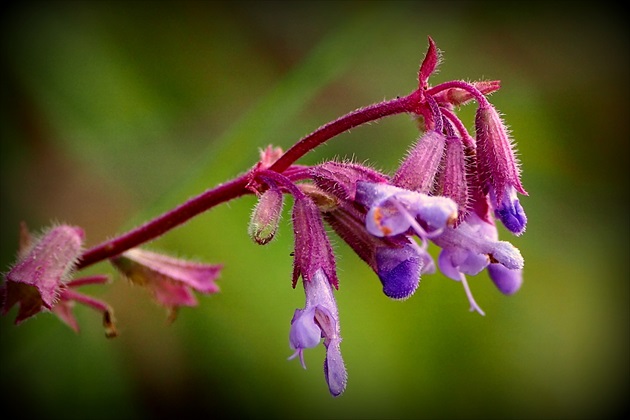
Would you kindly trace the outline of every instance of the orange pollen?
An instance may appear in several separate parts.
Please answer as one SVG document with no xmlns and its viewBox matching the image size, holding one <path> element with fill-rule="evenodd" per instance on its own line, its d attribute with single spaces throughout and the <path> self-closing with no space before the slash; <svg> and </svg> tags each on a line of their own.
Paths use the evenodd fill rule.
<svg viewBox="0 0 630 420">
<path fill-rule="evenodd" d="M 374 212 L 374 219 L 377 224 L 384 235 L 388 235 L 393 231 L 388 227 L 384 226 L 383 227 L 381 222 L 384 217 L 382 213 L 381 212 L 380 208 L 376 208 Z"/>
</svg>

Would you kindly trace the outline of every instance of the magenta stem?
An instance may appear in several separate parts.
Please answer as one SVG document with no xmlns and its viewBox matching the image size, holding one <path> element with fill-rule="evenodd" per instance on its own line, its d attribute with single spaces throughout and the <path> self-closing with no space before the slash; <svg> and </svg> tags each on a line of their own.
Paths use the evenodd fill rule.
<svg viewBox="0 0 630 420">
<path fill-rule="evenodd" d="M 453 88 L 457 88 L 462 89 L 470 93 L 476 100 L 480 106 L 489 107 L 490 103 L 481 91 L 472 85 L 468 83 L 461 81 L 449 81 L 432 87 L 427 90 L 427 94 L 431 96 L 435 95 L 441 91 Z"/>
<path fill-rule="evenodd" d="M 107 275 L 95 275 L 93 276 L 84 277 L 69 281 L 66 284 L 67 287 L 79 287 L 87 285 L 102 284 L 108 283 L 109 279 Z"/>
<path fill-rule="evenodd" d="M 278 172 L 282 172 L 286 169 L 294 162 L 316 147 L 335 136 L 362 124 L 382 118 L 386 116 L 407 112 L 416 112 L 421 98 L 421 91 L 415 91 L 407 96 L 383 102 L 359 109 L 343 116 L 321 127 L 312 133 L 303 138 L 284 153 L 269 169 Z"/>
<path fill-rule="evenodd" d="M 184 223 L 193 217 L 221 203 L 249 193 L 251 192 L 245 187 L 251 178 L 248 173 L 192 198 L 179 206 L 144 224 L 118 237 L 103 243 L 84 252 L 76 268 L 81 269 L 100 261 L 117 255 L 129 249 L 156 238 L 175 227 Z"/>
<path fill-rule="evenodd" d="M 113 257 L 129 249 L 150 241 L 216 205 L 252 192 L 247 187 L 253 175 L 249 172 L 237 178 L 194 197 L 177 207 L 146 223 L 120 236 L 102 243 L 84 252 L 79 261 L 76 269 L 81 269 L 103 260 Z M 407 96 L 368 106 L 349 113 L 325 125 L 303 138 L 284 153 L 268 170 L 277 173 L 282 173 L 306 153 L 330 139 L 350 129 L 365 123 L 391 115 L 408 112 L 418 112 L 419 106 L 422 99 L 422 93 L 419 89 Z"/>
</svg>

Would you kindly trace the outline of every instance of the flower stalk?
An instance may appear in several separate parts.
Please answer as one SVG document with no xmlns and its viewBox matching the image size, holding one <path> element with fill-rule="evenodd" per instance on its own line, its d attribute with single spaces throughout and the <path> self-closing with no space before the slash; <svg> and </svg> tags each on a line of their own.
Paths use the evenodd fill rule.
<svg viewBox="0 0 630 420">
<path fill-rule="evenodd" d="M 505 296 L 514 294 L 522 287 L 524 260 L 519 250 L 507 241 L 499 241 L 496 220 L 517 236 L 524 232 L 527 219 L 517 194 L 527 195 L 520 178 L 520 166 L 505 124 L 486 96 L 500 88 L 500 81 L 463 82 L 455 79 L 432 87 L 428 81 L 442 60 L 434 41 L 429 37 L 429 47 L 417 74 L 417 88 L 410 94 L 357 109 L 326 124 L 296 142 L 285 151 L 271 145 L 261 150 L 260 159 L 240 176 L 205 191 L 170 210 L 121 235 L 83 251 L 84 230 L 68 225 L 54 226 L 38 238 L 32 238 L 23 224 L 17 261 L 0 286 L 0 312 L 5 315 L 14 304 L 19 306 L 16 324 L 42 311 L 52 312 L 78 333 L 79 327 L 71 309 L 76 302 L 102 313 L 106 336 L 117 336 L 111 307 L 106 302 L 76 291 L 79 286 L 107 283 L 105 274 L 72 279 L 73 274 L 102 261 L 109 261 L 126 280 L 147 288 L 157 303 L 167 308 L 171 322 L 180 308 L 199 305 L 195 292 L 207 296 L 220 292 L 216 283 L 223 265 L 192 261 L 139 248 L 215 206 L 255 193 L 259 199 L 246 230 L 256 244 L 269 244 L 279 228 L 285 193 L 293 197 L 291 220 L 294 236 L 292 288 L 301 281 L 306 297 L 305 307 L 294 312 L 289 331 L 289 345 L 304 366 L 303 351 L 322 343 L 326 349 L 324 375 L 331 395 L 340 396 L 346 388 L 347 372 L 342 356 L 339 314 L 334 296 L 340 285 L 336 268 L 336 258 L 325 222 L 377 276 L 385 296 L 400 302 L 410 298 L 419 288 L 421 276 L 434 273 L 437 267 L 443 275 L 462 284 L 471 311 L 485 314 L 474 298 L 468 278 L 486 270 L 492 282 Z M 330 160 L 313 166 L 297 164 L 298 160 L 322 144 L 355 127 L 397 114 L 409 114 L 418 122 L 419 134 L 398 169 L 387 175 L 362 164 Z M 472 102 L 477 104 L 474 133 L 470 134 L 456 112 L 457 108 Z M 428 249 L 432 245 L 441 249 L 436 266 Z"/>
</svg>

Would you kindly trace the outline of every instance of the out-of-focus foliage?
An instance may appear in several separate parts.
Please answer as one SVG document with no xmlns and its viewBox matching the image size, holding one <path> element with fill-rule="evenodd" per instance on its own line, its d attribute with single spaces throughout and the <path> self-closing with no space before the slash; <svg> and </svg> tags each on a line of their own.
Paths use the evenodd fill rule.
<svg viewBox="0 0 630 420">
<path fill-rule="evenodd" d="M 258 158 L 258 149 L 272 143 L 285 148 L 320 125 L 358 107 L 410 92 L 430 34 L 445 56 L 433 83 L 453 79 L 501 79 L 503 88 L 491 98 L 505 116 L 519 147 L 528 197 L 521 200 L 529 217 L 528 231 L 519 239 L 500 233 L 519 247 L 526 260 L 524 287 L 513 297 L 500 296 L 485 274 L 469 280 L 486 317 L 471 313 L 460 285 L 440 275 L 425 276 L 416 294 L 404 303 L 387 300 L 374 274 L 340 240 L 335 240 L 341 286 L 337 295 L 349 381 L 346 393 L 336 400 L 329 396 L 322 371 L 323 347 L 306 352 L 307 371 L 289 357 L 288 334 L 293 309 L 303 306 L 303 292 L 290 286 L 292 235 L 286 213 L 276 240 L 263 248 L 253 244 L 246 233 L 254 198 L 248 196 L 210 211 L 151 244 L 151 248 L 225 265 L 219 294 L 200 298 L 200 308 L 182 310 L 172 326 L 144 291 L 119 279 L 107 264 L 95 265 L 88 272 L 110 274 L 114 280 L 109 287 L 93 286 L 91 292 L 115 308 L 121 337 L 106 341 L 97 314 L 77 307 L 80 336 L 46 313 L 14 328 L 15 310 L 0 319 L 2 410 L 43 418 L 159 418 L 184 413 L 243 418 L 589 418 L 613 413 L 627 397 L 629 372 L 628 199 L 628 33 L 620 11 L 604 4 L 515 2 L 117 2 L 3 2 L 2 6 L 1 229 L 0 261 L 4 271 L 15 257 L 19 221 L 38 231 L 52 219 L 84 227 L 89 247 L 247 169 Z M 417 134 L 413 121 L 401 115 L 346 133 L 302 159 L 307 164 L 333 157 L 352 157 L 391 172 Z"/>
</svg>

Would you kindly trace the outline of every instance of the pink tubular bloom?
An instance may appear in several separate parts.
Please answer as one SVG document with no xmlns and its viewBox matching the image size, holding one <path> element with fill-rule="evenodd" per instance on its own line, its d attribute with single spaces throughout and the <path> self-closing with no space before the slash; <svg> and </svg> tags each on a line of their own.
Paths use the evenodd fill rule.
<svg viewBox="0 0 630 420">
<path fill-rule="evenodd" d="M 436 176 L 441 163 L 445 147 L 446 138 L 443 134 L 436 131 L 427 131 L 417 142 L 415 146 L 408 152 L 408 155 L 392 178 L 392 184 L 398 187 L 427 194 L 433 189 Z"/>
<path fill-rule="evenodd" d="M 80 254 L 85 234 L 81 228 L 65 225 L 60 225 L 51 228 L 44 232 L 39 239 L 31 239 L 24 225 L 22 229 L 22 247 L 19 252 L 20 256 L 17 262 L 5 276 L 6 280 L 0 289 L 0 294 L 2 298 L 2 313 L 6 314 L 13 305 L 18 304 L 20 308 L 16 320 L 16 325 L 43 310 L 51 310 L 59 299 L 64 285 L 68 280 Z"/>
<path fill-rule="evenodd" d="M 181 306 L 196 306 L 198 302 L 192 290 L 205 294 L 213 294 L 218 292 L 219 288 L 215 282 L 219 275 L 222 266 L 184 260 L 137 248 L 133 248 L 116 257 L 111 259 L 112 264 L 126 277 L 135 284 L 144 286 L 151 290 L 157 302 L 168 309 L 173 320 L 176 313 L 177 308 Z"/>
</svg>

